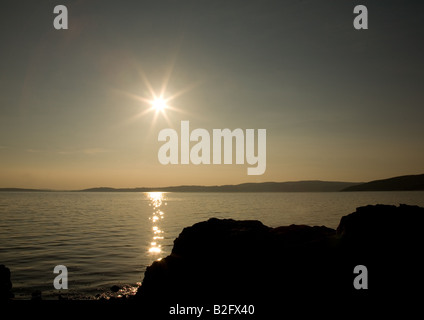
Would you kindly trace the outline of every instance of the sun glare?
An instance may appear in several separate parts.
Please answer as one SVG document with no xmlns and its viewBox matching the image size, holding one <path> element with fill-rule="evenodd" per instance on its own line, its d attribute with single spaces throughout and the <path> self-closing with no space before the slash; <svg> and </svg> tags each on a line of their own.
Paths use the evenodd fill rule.
<svg viewBox="0 0 424 320">
<path fill-rule="evenodd" d="M 166 74 L 160 89 L 159 91 L 154 90 L 150 82 L 140 67 L 136 66 L 137 69 L 144 83 L 144 87 L 148 90 L 148 96 L 143 96 L 116 89 L 116 91 L 141 102 L 140 110 L 141 111 L 128 120 L 133 121 L 149 113 L 153 113 L 153 118 L 151 124 L 151 128 L 153 127 L 159 118 L 163 118 L 171 128 L 172 124 L 169 118 L 169 113 L 175 112 L 188 113 L 174 106 L 173 103 L 176 98 L 198 85 L 197 83 L 192 84 L 185 88 L 173 94 L 167 93 L 167 86 L 170 79 L 173 68 L 173 64 L 172 64 Z"/>
<path fill-rule="evenodd" d="M 167 101 L 162 98 L 157 98 L 153 100 L 152 103 L 151 102 L 153 108 L 157 111 L 162 111 L 167 108 L 166 102 Z"/>
</svg>

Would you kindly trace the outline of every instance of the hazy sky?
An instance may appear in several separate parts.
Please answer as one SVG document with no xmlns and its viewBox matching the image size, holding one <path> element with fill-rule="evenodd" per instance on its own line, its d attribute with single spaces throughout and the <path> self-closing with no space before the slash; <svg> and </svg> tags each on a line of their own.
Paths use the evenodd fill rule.
<svg viewBox="0 0 424 320">
<path fill-rule="evenodd" d="M 424 6 L 421 1 L 286 1 L 178 0 L 130 1 L 122 0 L 52 1 L 3 1 L 0 16 L 0 187 L 18 187 L 68 189 L 102 186 L 127 187 L 193 184 L 213 185 L 253 182 L 319 179 L 323 180 L 364 181 L 406 174 L 424 173 Z M 157 141 L 159 131 L 170 126 L 178 131 L 181 120 L 189 120 L 191 129 L 267 129 L 267 168 L 264 175 L 247 176 L 247 165 L 161 165 L 158 160 L 158 150 L 163 143 Z M 141 114 L 151 106 L 140 98 L 151 99 L 148 82 L 156 93 L 166 84 L 165 98 L 178 94 L 169 104 L 178 110 L 165 110 L 168 123 L 163 115 L 152 112 Z M 358 4 L 367 5 L 369 13 L 369 29 L 358 31 L 353 28 L 353 7 Z M 69 11 L 69 30 L 55 30 L 53 8 L 59 4 L 66 5 Z"/>
</svg>

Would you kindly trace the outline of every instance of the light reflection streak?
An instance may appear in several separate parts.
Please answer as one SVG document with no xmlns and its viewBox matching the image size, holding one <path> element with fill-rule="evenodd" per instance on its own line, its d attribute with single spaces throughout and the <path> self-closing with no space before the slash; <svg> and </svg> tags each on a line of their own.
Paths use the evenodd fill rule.
<svg viewBox="0 0 424 320">
<path fill-rule="evenodd" d="M 167 203 L 164 203 L 164 192 L 148 192 L 147 195 L 150 201 L 149 207 L 150 205 L 153 209 L 152 215 L 149 218 L 153 225 L 152 227 L 153 235 L 153 240 L 150 244 L 149 253 L 154 254 L 159 254 L 162 252 L 161 245 L 159 241 L 164 239 L 163 235 L 164 231 L 160 229 L 160 225 L 159 225 L 161 221 L 164 217 L 164 213 L 161 209 L 162 205 Z"/>
</svg>

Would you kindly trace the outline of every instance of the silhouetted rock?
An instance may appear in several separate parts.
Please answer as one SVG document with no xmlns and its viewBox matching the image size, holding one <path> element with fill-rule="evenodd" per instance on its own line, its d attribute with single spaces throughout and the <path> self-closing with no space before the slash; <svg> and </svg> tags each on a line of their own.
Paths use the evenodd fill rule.
<svg viewBox="0 0 424 320">
<path fill-rule="evenodd" d="M 422 224 L 424 221 L 424 208 L 402 204 L 397 207 L 392 205 L 370 205 L 357 208 L 356 212 L 342 217 L 337 230 L 337 234 L 345 240 L 356 245 L 360 243 L 368 246 L 372 244 L 384 244 L 389 241 L 393 244 L 406 244 L 405 241 L 414 239 L 416 240 L 422 237 Z"/>
<path fill-rule="evenodd" d="M 370 292 L 376 292 L 385 296 L 389 295 L 402 297 L 407 296 L 412 297 L 418 288 L 422 288 L 424 281 L 423 273 L 424 265 L 422 254 L 424 247 L 423 227 L 424 223 L 424 208 L 416 206 L 403 205 L 397 206 L 381 205 L 369 206 L 357 208 L 356 212 L 342 218 L 337 230 L 344 259 L 352 264 L 359 263 L 367 266 L 370 276 Z"/>
<path fill-rule="evenodd" d="M 329 285 L 329 281 L 323 274 L 323 261 L 329 262 L 329 238 L 335 237 L 336 231 L 325 227 L 295 226 L 270 228 L 257 221 L 241 221 L 211 219 L 184 229 L 175 241 L 171 255 L 152 264 L 146 271 L 142 285 L 137 294 L 138 298 L 148 300 L 160 297 L 161 301 L 174 302 L 206 303 L 247 302 L 270 300 L 275 298 L 275 292 L 278 291 L 278 298 L 283 297 L 306 296 Z M 317 267 L 308 271 L 313 262 Z M 326 274 L 336 267 L 332 264 Z M 330 285 L 337 286 L 335 282 Z"/>
<path fill-rule="evenodd" d="M 12 289 L 11 274 L 9 268 L 8 268 L 4 265 L 0 265 L 0 301 L 6 301 L 14 297 L 14 296 L 11 290 Z"/>
<path fill-rule="evenodd" d="M 32 292 L 32 296 L 31 300 L 34 301 L 41 301 L 42 299 L 42 292 L 39 290 L 34 290 L 36 291 Z"/>
<path fill-rule="evenodd" d="M 147 268 L 143 282 L 135 297 L 149 303 L 159 302 L 168 304 L 185 303 L 253 303 L 259 306 L 278 307 L 281 302 L 298 301 L 340 301 L 355 299 L 361 302 L 370 297 L 414 296 L 417 288 L 423 286 L 422 268 L 423 236 L 424 208 L 402 205 L 398 207 L 378 205 L 357 208 L 356 212 L 342 218 L 337 231 L 329 228 L 298 225 L 270 228 L 257 221 L 242 221 L 211 219 L 184 229 L 176 240 L 171 254 Z M 359 264 L 368 268 L 369 289 L 354 289 L 353 282 L 355 278 L 354 269 Z"/>
<path fill-rule="evenodd" d="M 116 285 L 113 285 L 110 289 L 111 291 L 116 293 L 117 292 L 120 290 L 120 287 Z"/>
</svg>

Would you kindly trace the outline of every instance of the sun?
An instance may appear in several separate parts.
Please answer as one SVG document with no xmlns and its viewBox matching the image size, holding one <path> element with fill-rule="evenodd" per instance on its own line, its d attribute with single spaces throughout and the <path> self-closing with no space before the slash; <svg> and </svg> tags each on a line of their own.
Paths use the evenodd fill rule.
<svg viewBox="0 0 424 320">
<path fill-rule="evenodd" d="M 154 90 L 153 87 L 141 68 L 137 65 L 136 68 L 139 72 L 140 76 L 144 83 L 144 95 L 137 94 L 117 89 L 114 90 L 126 96 L 141 102 L 140 111 L 128 120 L 132 122 L 141 117 L 149 113 L 153 113 L 153 118 L 151 122 L 152 127 L 156 124 L 159 119 L 164 119 L 171 128 L 172 124 L 170 118 L 173 112 L 177 112 L 186 114 L 190 114 L 188 112 L 174 106 L 174 100 L 188 91 L 193 89 L 199 83 L 194 83 L 180 90 L 173 94 L 170 94 L 167 90 L 167 86 L 171 76 L 173 65 L 172 65 L 166 75 L 161 87 L 158 91 Z M 150 93 L 147 97 L 146 94 Z"/>
<path fill-rule="evenodd" d="M 168 107 L 166 103 L 166 100 L 162 98 L 155 98 L 151 103 L 153 109 L 157 111 L 163 111 Z"/>
</svg>

